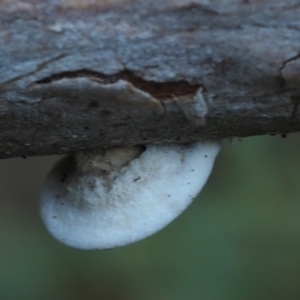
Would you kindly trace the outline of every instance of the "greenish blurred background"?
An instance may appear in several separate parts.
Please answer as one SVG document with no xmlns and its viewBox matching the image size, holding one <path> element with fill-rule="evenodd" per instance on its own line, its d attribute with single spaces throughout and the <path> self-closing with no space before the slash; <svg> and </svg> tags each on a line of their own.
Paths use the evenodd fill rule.
<svg viewBox="0 0 300 300">
<path fill-rule="evenodd" d="M 198 199 L 176 220 L 165 229 L 151 237 L 135 244 L 114 250 L 98 251 L 83 251 L 69 248 L 59 243 L 48 234 L 39 218 L 38 205 L 38 196 L 43 179 L 57 157 L 50 157 L 4 160 L 0 162 L 0 300 L 54 300 L 99 299 L 116 300 L 121 299 L 166 300 L 189 299 L 194 300 L 300 299 L 300 157 L 297 151 L 300 145 L 300 134 L 290 134 L 285 139 L 278 136 L 270 136 L 247 138 L 235 145 L 225 141 L 211 177 Z"/>
</svg>

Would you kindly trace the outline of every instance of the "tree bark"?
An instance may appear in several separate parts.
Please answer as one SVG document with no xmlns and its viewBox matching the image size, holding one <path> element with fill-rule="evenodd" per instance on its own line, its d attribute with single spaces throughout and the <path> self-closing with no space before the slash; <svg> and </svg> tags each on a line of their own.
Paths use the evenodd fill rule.
<svg viewBox="0 0 300 300">
<path fill-rule="evenodd" d="M 223 0 L 191 1 L 187 0 L 110 0 L 46 0 L 42 1 L 0 0 L 0 158 L 67 153 L 91 148 L 150 143 L 179 142 L 270 134 L 284 134 L 300 130 L 300 0 L 261 1 Z"/>
</svg>

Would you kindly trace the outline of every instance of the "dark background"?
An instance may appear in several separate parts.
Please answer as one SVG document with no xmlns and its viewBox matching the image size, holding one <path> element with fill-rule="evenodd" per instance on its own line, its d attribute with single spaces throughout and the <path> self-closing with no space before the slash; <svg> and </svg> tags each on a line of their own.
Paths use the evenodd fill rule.
<svg viewBox="0 0 300 300">
<path fill-rule="evenodd" d="M 135 244 L 120 249 L 101 251 L 82 251 L 66 247 L 55 240 L 46 232 L 39 217 L 38 204 L 39 190 L 46 174 L 57 157 L 46 157 L 4 160 L 0 162 L 0 299 L 6 300 L 101 299 L 115 299 L 172 300 L 193 299 L 197 300 L 300 299 L 300 159 L 298 151 L 300 144 L 300 134 L 292 134 L 284 138 L 277 136 L 258 137 L 245 139 L 235 145 L 227 141 L 223 142 L 223 149 L 217 160 L 214 171 L 200 196 L 181 216 L 165 229 L 151 237 Z"/>
</svg>

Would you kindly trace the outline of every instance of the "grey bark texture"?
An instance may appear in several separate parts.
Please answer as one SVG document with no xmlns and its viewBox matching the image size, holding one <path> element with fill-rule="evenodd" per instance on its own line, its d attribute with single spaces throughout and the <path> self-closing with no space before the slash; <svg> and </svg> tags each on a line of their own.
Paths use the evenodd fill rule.
<svg viewBox="0 0 300 300">
<path fill-rule="evenodd" d="M 64 153 L 86 149 L 119 145 L 172 142 L 190 142 L 202 139 L 218 139 L 256 135 L 296 132 L 300 130 L 300 0 L 266 0 L 262 1 L 222 0 L 191 1 L 187 0 L 117 0 L 113 1 L 89 0 L 0 0 L 0 158 Z"/>
</svg>

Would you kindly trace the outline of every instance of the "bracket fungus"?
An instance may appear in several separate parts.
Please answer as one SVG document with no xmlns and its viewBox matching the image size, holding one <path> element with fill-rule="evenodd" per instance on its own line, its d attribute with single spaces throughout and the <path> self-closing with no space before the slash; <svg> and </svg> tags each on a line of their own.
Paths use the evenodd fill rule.
<svg viewBox="0 0 300 300">
<path fill-rule="evenodd" d="M 54 237 L 66 245 L 81 249 L 107 249 L 125 245 L 135 242 L 153 234 L 167 225 L 183 211 L 194 199 L 205 184 L 212 169 L 215 158 L 219 151 L 219 144 L 215 142 L 196 142 L 188 145 L 173 144 L 107 148 L 96 152 L 82 152 L 65 158 L 59 162 L 49 174 L 43 187 L 41 198 L 41 212 L 42 218 L 47 228 Z"/>
</svg>

